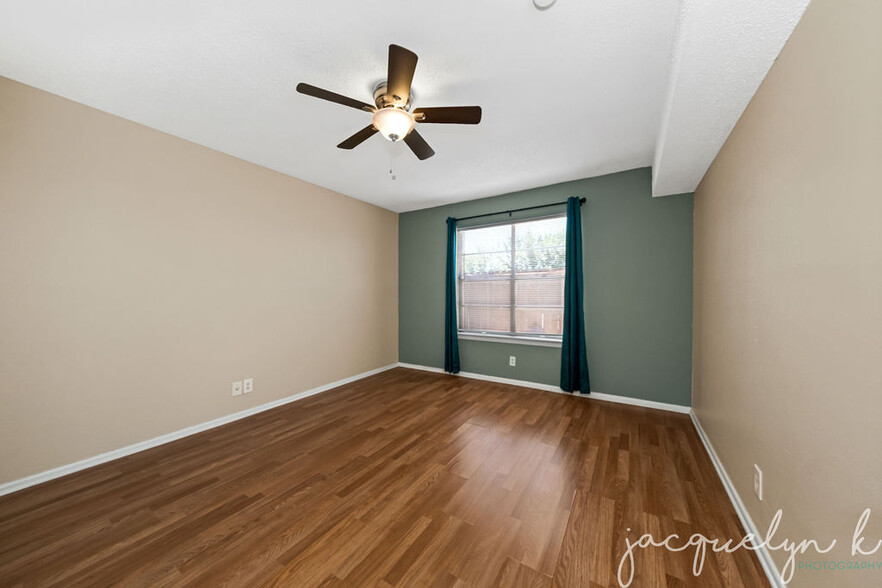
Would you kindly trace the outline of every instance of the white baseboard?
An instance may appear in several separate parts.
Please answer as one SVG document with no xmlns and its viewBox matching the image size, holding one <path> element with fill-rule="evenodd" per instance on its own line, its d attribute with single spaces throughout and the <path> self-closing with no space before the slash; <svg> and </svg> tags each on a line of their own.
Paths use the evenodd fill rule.
<svg viewBox="0 0 882 588">
<path fill-rule="evenodd" d="M 397 363 L 371 370 L 328 384 L 218 418 L 108 452 L 23 478 L 0 484 L 0 496 L 8 494 L 57 478 L 117 459 L 207 430 L 329 390 L 396 367 Z"/>
<path fill-rule="evenodd" d="M 468 372 L 459 372 L 456 376 L 537 389 L 558 393 L 571 395 L 577 397 L 632 405 L 642 407 L 675 412 L 688 415 L 692 409 L 688 406 L 678 405 L 622 396 L 602 393 L 592 392 L 588 395 L 566 393 L 557 386 L 539 383 L 493 376 Z M 437 373 L 446 373 L 443 369 L 439 368 L 399 362 L 397 366 L 401 367 Z"/>
<path fill-rule="evenodd" d="M 690 410 L 689 414 L 700 438 L 732 503 L 746 533 L 762 538 L 751 518 L 734 485 L 728 475 L 719 457 L 715 451 L 706 433 L 702 427 L 694 411 Z M 771 585 L 775 588 L 784 588 L 784 584 L 777 568 L 768 550 L 764 544 L 756 553 L 760 563 Z M 741 538 L 731 538 L 737 540 Z"/>
</svg>

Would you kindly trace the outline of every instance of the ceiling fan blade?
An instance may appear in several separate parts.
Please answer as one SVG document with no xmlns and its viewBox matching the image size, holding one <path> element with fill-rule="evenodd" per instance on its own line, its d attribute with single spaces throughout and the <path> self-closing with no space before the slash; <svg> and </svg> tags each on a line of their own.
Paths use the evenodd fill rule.
<svg viewBox="0 0 882 588">
<path fill-rule="evenodd" d="M 304 83 L 299 83 L 296 88 L 297 92 L 321 99 L 337 103 L 342 105 L 369 112 L 373 112 L 377 109 L 369 104 L 326 90 Z"/>
<path fill-rule="evenodd" d="M 404 142 L 408 145 L 413 152 L 420 160 L 424 160 L 434 155 L 434 151 L 417 131 L 414 129 L 404 138 Z"/>
<path fill-rule="evenodd" d="M 341 149 L 352 149 L 378 132 L 378 130 L 371 124 L 356 133 L 336 146 Z"/>
<path fill-rule="evenodd" d="M 469 124 L 476 124 L 480 123 L 482 115 L 481 107 L 477 106 L 459 106 L 457 107 L 444 107 L 422 108 L 414 109 L 413 114 L 416 122 L 425 123 Z"/>
<path fill-rule="evenodd" d="M 397 97 L 401 100 L 401 106 L 407 103 L 414 74 L 418 59 L 416 54 L 402 47 L 392 44 L 389 48 L 387 83 L 387 93 L 391 94 Z"/>
</svg>

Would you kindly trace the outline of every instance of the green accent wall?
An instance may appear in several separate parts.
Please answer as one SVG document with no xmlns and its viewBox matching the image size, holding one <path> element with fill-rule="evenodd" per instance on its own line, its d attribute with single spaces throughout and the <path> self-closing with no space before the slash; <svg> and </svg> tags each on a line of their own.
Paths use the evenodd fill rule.
<svg viewBox="0 0 882 588">
<path fill-rule="evenodd" d="M 592 391 L 687 406 L 691 405 L 693 222 L 693 194 L 651 198 L 651 169 L 640 169 L 401 214 L 399 218 L 399 358 L 400 362 L 442 368 L 444 357 L 444 296 L 446 217 L 460 217 L 561 201 L 572 195 L 588 198 L 582 209 L 586 324 Z M 459 339 L 462 371 L 555 385 L 559 384 L 560 348 Z M 518 218 L 549 214 L 554 208 L 513 215 Z M 517 356 L 517 367 L 509 367 L 508 356 Z M 483 220 L 492 222 L 506 219 L 501 216 Z M 459 226 L 478 224 L 482 221 L 466 221 Z"/>
</svg>

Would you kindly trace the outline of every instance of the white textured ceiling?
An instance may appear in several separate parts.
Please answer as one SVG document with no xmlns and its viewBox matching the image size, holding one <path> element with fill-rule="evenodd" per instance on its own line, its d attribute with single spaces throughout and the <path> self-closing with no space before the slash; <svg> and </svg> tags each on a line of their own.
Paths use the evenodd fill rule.
<svg viewBox="0 0 882 588">
<path fill-rule="evenodd" d="M 807 0 L 559 0 L 548 10 L 538 11 L 529 0 L 366 1 L 98 0 L 71 2 L 60 0 L 0 0 L 0 74 L 88 105 L 395 211 L 410 210 L 654 164 L 655 194 L 693 190 L 804 10 Z M 415 106 L 482 105 L 484 117 L 479 126 L 421 125 L 419 130 L 438 154 L 420 163 L 403 144 L 391 144 L 377 135 L 352 151 L 337 150 L 336 144 L 370 122 L 369 114 L 298 94 L 294 86 L 302 81 L 371 103 L 372 85 L 385 77 L 387 45 L 394 42 L 415 51 L 420 57 L 414 81 Z M 390 163 L 397 179 L 389 178 Z"/>
<path fill-rule="evenodd" d="M 767 73 L 807 6 L 810 0 L 681 0 L 675 45 L 672 53 L 668 89 L 653 162 L 653 196 L 660 196 L 681 193 L 694 190 Z"/>
</svg>

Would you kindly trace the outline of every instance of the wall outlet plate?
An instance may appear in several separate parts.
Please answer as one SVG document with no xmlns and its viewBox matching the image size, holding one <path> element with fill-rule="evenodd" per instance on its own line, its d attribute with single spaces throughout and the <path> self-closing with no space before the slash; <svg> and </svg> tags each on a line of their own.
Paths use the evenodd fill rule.
<svg viewBox="0 0 882 588">
<path fill-rule="evenodd" d="M 239 381 L 237 382 L 233 382 L 232 385 L 232 396 L 238 396 L 242 394 L 243 392 L 243 382 Z"/>
<path fill-rule="evenodd" d="M 509 361 L 509 366 L 514 367 L 516 366 L 516 356 L 510 356 Z"/>
<path fill-rule="evenodd" d="M 762 471 L 758 465 L 754 464 L 754 480 L 753 485 L 755 494 L 760 501 L 764 500 L 763 499 L 763 480 Z"/>
<path fill-rule="evenodd" d="M 251 393 L 253 390 L 253 378 L 248 378 L 244 380 L 244 385 L 243 392 L 246 394 Z"/>
</svg>

